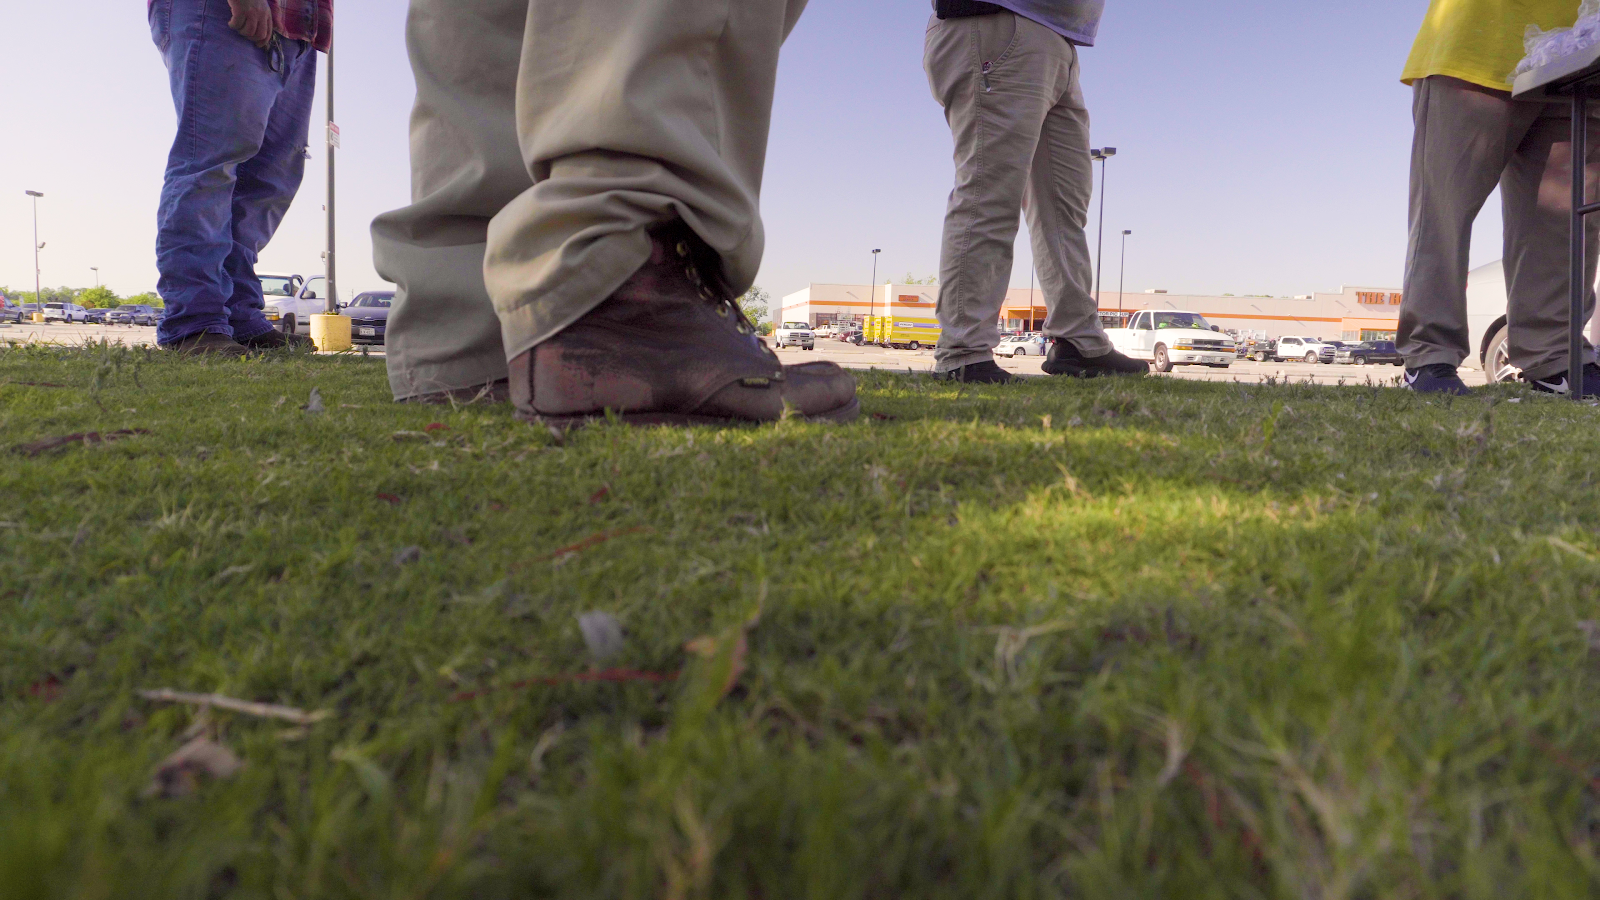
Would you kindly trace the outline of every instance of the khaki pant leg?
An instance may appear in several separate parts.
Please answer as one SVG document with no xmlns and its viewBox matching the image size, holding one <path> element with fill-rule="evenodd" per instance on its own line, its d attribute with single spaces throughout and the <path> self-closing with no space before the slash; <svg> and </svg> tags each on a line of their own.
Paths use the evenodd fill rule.
<svg viewBox="0 0 1600 900">
<path fill-rule="evenodd" d="M 1564 104 L 1541 104 L 1541 113 L 1516 149 L 1501 179 L 1505 233 L 1504 263 L 1508 288 L 1509 361 L 1531 378 L 1558 377 L 1568 370 L 1571 179 L 1572 169 L 1570 108 Z M 1600 222 L 1589 216 L 1586 229 L 1588 267 L 1584 283 L 1590 285 L 1584 322 L 1590 322 L 1596 305 L 1594 289 L 1600 245 Z M 1593 198 L 1600 183 L 1600 141 L 1591 141 L 1585 172 L 1588 196 Z M 1586 343 L 1586 361 L 1594 361 L 1594 349 Z M 1591 119 L 1591 135 L 1597 132 Z"/>
<path fill-rule="evenodd" d="M 1090 155 L 1090 119 L 1081 90 L 1080 61 L 1076 48 L 1067 45 L 1073 56 L 1068 88 L 1056 106 L 1046 115 L 1034 159 L 1024 209 L 1027 217 L 1033 252 L 1048 310 L 1044 328 L 1046 335 L 1069 340 L 1082 355 L 1091 358 L 1109 353 L 1114 348 L 1099 321 L 1098 304 L 1093 295 L 1093 272 L 1085 230 L 1093 187 L 1093 165 Z"/>
<path fill-rule="evenodd" d="M 500 325 L 484 284 L 483 263 L 489 220 L 532 184 L 519 155 L 515 125 L 514 95 L 528 0 L 412 0 L 407 27 L 407 42 L 418 91 L 411 123 L 412 205 L 376 218 L 372 230 L 377 272 L 399 286 L 386 331 L 387 362 L 392 390 L 397 400 L 439 390 L 473 387 L 508 375 Z"/>
<path fill-rule="evenodd" d="M 741 293 L 753 282 L 765 246 L 759 204 L 779 49 L 804 7 L 804 0 L 526 0 L 527 24 L 517 87 L 517 126 L 523 161 L 534 182 L 491 222 L 485 277 L 500 318 L 507 355 L 514 357 L 553 335 L 602 302 L 649 257 L 648 226 L 680 217 L 723 258 L 730 287 Z"/>
<path fill-rule="evenodd" d="M 1539 114 L 1539 104 L 1511 101 L 1509 93 L 1479 88 L 1453 78 L 1432 76 L 1414 83 L 1415 138 L 1412 152 L 1408 251 L 1396 344 L 1410 369 L 1440 363 L 1457 366 L 1471 354 L 1465 294 L 1472 224 L 1528 129 Z"/>
<path fill-rule="evenodd" d="M 1045 120 L 1071 86 L 1075 55 L 1070 44 L 1049 29 L 1027 18 L 1008 13 L 930 21 L 926 38 L 924 64 L 934 98 L 942 105 L 954 139 L 955 185 L 949 199 L 942 238 L 938 314 L 943 333 L 935 354 L 937 372 L 945 372 L 990 359 L 999 339 L 997 319 L 1010 281 L 1022 208 Z"/>
</svg>

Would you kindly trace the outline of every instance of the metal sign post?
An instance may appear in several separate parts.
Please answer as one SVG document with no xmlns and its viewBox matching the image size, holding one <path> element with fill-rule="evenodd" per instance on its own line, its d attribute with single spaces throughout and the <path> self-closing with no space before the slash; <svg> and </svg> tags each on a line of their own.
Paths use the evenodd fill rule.
<svg viewBox="0 0 1600 900">
<path fill-rule="evenodd" d="M 335 198 L 336 153 L 340 144 L 340 132 L 335 120 L 334 61 L 334 49 L 331 43 L 327 52 L 327 187 L 326 202 L 327 222 L 325 268 L 327 297 L 325 310 L 328 315 L 338 314 L 336 272 L 336 215 Z"/>
<path fill-rule="evenodd" d="M 1585 314 L 1589 294 L 1594 288 L 1587 281 L 1586 219 L 1600 211 L 1600 202 L 1588 202 L 1585 179 L 1587 163 L 1588 123 L 1588 101 L 1591 93 L 1600 90 L 1600 45 L 1522 74 L 1514 82 L 1513 97 L 1531 100 L 1568 98 L 1571 105 L 1571 206 L 1569 244 L 1569 293 L 1568 396 L 1580 402 L 1584 397 L 1583 366 Z"/>
</svg>

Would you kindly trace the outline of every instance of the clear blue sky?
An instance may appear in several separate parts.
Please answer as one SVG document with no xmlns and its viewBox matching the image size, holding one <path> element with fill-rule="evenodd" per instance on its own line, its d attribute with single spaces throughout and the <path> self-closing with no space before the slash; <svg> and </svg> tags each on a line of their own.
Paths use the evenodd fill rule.
<svg viewBox="0 0 1600 900">
<path fill-rule="evenodd" d="M 1192 5 L 1148 0 L 1109 0 L 1099 46 L 1082 53 L 1096 142 L 1120 148 L 1111 164 L 1106 223 L 1106 290 L 1116 289 L 1117 235 L 1129 227 L 1128 290 L 1161 287 L 1175 292 L 1296 294 L 1351 284 L 1398 286 L 1404 257 L 1410 93 L 1396 80 L 1427 0 L 1359 0 L 1318 4 L 1231 0 Z M 936 273 L 940 220 L 952 177 L 950 138 L 920 69 L 922 38 L 928 14 L 923 0 L 814 0 L 783 52 L 764 202 L 770 244 L 759 282 L 779 297 L 815 281 L 861 282 L 871 275 L 870 248 L 883 247 L 879 278 Z M 0 154 L 0 284 L 32 288 L 28 188 L 47 192 L 40 209 L 45 284 L 93 284 L 92 265 L 124 295 L 153 287 L 154 208 L 174 122 L 165 71 L 149 39 L 143 0 L 97 0 L 93 4 L 0 3 L 0 31 L 12 37 L 0 115 L 7 132 Z M 413 90 L 403 45 L 404 0 L 340 0 L 341 270 L 347 290 L 377 287 L 366 229 L 373 215 L 407 201 L 406 123 Z M 323 152 L 316 137 L 305 189 L 261 262 L 263 270 L 308 272 L 320 268 Z M 1473 260 L 1490 261 L 1499 256 L 1497 197 L 1480 220 Z M 1021 240 L 1013 285 L 1028 284 L 1030 260 Z"/>
</svg>

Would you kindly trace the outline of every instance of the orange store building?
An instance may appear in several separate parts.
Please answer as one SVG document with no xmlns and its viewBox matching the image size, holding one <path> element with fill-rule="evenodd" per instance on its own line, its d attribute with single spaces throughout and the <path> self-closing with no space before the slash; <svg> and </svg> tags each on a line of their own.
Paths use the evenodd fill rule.
<svg viewBox="0 0 1600 900">
<path fill-rule="evenodd" d="M 1101 293 L 1100 309 L 1104 313 L 1129 313 L 1145 309 L 1170 309 L 1197 312 L 1225 330 L 1260 333 L 1273 338 L 1287 335 L 1348 340 L 1392 339 L 1396 330 L 1401 293 L 1397 290 L 1366 287 L 1346 287 L 1337 293 L 1317 293 L 1292 297 L 1261 297 L 1182 295 L 1156 291 L 1120 294 L 1113 292 Z M 867 315 L 887 315 L 892 308 L 932 310 L 937 302 L 939 286 L 924 284 L 847 285 L 835 284 L 812 284 L 807 289 L 785 296 L 771 315 L 775 322 L 800 321 L 815 326 L 839 322 L 859 323 Z M 1023 288 L 1009 290 L 1002 307 L 1001 326 L 1004 330 L 1041 330 L 1046 313 L 1042 292 Z"/>
</svg>

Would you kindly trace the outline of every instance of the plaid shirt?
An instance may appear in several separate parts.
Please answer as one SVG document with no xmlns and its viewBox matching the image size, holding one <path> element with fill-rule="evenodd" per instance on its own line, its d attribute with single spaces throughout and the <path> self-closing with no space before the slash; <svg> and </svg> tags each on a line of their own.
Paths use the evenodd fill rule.
<svg viewBox="0 0 1600 900">
<path fill-rule="evenodd" d="M 327 52 L 331 46 L 333 17 L 333 0 L 265 0 L 273 13 L 276 32 L 284 38 L 309 42 L 317 50 Z M 153 6 L 156 0 L 148 0 L 147 9 Z"/>
</svg>

